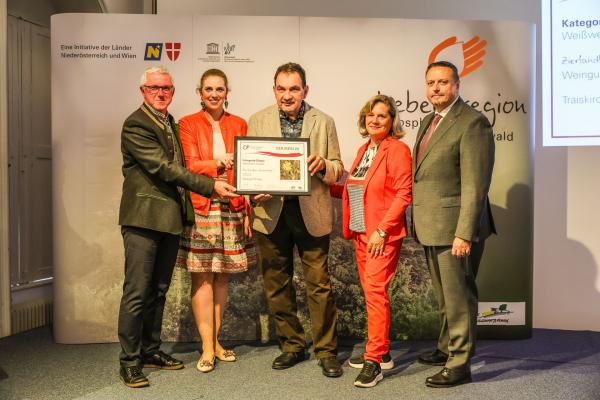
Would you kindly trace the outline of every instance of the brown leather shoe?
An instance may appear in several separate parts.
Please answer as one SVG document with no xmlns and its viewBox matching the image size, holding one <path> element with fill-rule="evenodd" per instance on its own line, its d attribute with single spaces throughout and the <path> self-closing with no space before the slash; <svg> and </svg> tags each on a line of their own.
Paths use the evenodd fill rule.
<svg viewBox="0 0 600 400">
<path fill-rule="evenodd" d="M 444 368 L 436 374 L 427 378 L 425 383 L 428 387 L 441 388 L 451 387 L 467 383 L 472 382 L 470 368 L 469 365 L 457 368 Z"/>
<path fill-rule="evenodd" d="M 158 368 L 168 370 L 176 370 L 184 368 L 183 362 L 174 358 L 171 356 L 161 351 L 159 351 L 151 355 L 147 355 L 142 357 L 142 363 L 144 368 Z"/>
<path fill-rule="evenodd" d="M 144 375 L 140 366 L 120 366 L 120 377 L 126 386 L 133 388 L 139 388 L 149 386 L 149 382 L 146 376 Z"/>
<path fill-rule="evenodd" d="M 448 359 L 448 354 L 444 353 L 438 349 L 430 353 L 423 354 L 418 357 L 418 362 L 422 364 L 428 365 L 443 366 L 445 365 Z"/>
<path fill-rule="evenodd" d="M 277 357 L 275 359 L 272 364 L 272 368 L 278 370 L 286 369 L 292 367 L 298 363 L 305 360 L 306 356 L 304 350 L 299 352 L 283 352 Z"/>
<path fill-rule="evenodd" d="M 322 368 L 323 374 L 328 377 L 338 377 L 342 376 L 343 372 L 340 361 L 338 360 L 337 356 L 330 356 L 319 359 L 319 363 Z"/>
</svg>

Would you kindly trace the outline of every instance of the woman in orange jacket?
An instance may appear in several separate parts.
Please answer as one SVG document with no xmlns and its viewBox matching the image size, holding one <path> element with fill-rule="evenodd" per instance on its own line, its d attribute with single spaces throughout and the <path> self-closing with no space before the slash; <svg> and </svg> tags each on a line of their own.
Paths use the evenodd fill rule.
<svg viewBox="0 0 600 400">
<path fill-rule="evenodd" d="M 233 351 L 224 349 L 217 339 L 227 299 L 229 274 L 246 271 L 250 265 L 256 262 L 256 252 L 250 240 L 251 232 L 248 217 L 248 205 L 243 195 L 227 201 L 216 197 L 208 198 L 191 193 L 195 217 L 194 225 L 183 232 L 176 265 L 187 268 L 191 275 L 192 285 L 191 292 L 193 313 L 202 341 L 202 355 L 196 366 L 202 372 L 213 371 L 216 358 L 222 361 L 236 361 L 236 356 Z M 202 110 L 179 120 L 181 141 L 187 168 L 193 172 L 233 183 L 233 160 L 234 136 L 246 136 L 247 124 L 243 119 L 227 112 L 228 79 L 225 73 L 217 69 L 209 69 L 202 75 L 197 90 L 201 100 Z"/>
<path fill-rule="evenodd" d="M 368 339 L 365 354 L 350 360 L 350 367 L 363 368 L 353 384 L 359 387 L 374 387 L 383 377 L 381 370 L 394 367 L 389 352 L 390 304 L 387 291 L 397 267 L 402 241 L 406 235 L 405 212 L 412 199 L 411 154 L 409 147 L 398 139 L 404 135 L 398 129 L 398 115 L 394 99 L 384 95 L 377 95 L 368 100 L 360 112 L 358 122 L 360 135 L 368 139 L 359 149 L 344 186 L 333 187 L 332 192 L 342 194 L 343 235 L 347 239 L 352 239 L 354 244 L 360 281 L 365 295 L 368 323 Z"/>
</svg>

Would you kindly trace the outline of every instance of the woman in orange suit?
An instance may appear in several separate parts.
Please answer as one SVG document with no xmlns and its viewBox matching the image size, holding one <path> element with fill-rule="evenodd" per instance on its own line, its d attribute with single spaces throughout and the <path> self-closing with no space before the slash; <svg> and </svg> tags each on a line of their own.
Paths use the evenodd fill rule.
<svg viewBox="0 0 600 400">
<path fill-rule="evenodd" d="M 229 274 L 246 271 L 250 265 L 256 262 L 256 252 L 250 240 L 251 232 L 248 217 L 248 204 L 243 196 L 228 200 L 204 197 L 191 193 L 195 217 L 194 225 L 183 232 L 176 265 L 185 268 L 191 273 L 192 310 L 202 341 L 202 354 L 196 366 L 201 372 L 211 372 L 214 368 L 216 359 L 229 362 L 237 360 L 234 351 L 224 349 L 219 343 L 218 336 L 227 299 Z M 227 112 L 228 79 L 224 72 L 217 69 L 208 69 L 202 76 L 197 88 L 201 102 L 202 110 L 179 120 L 181 141 L 187 168 L 196 173 L 233 183 L 233 162 L 234 136 L 246 136 L 247 124 L 243 119 Z"/>
<path fill-rule="evenodd" d="M 358 122 L 360 135 L 368 139 L 359 149 L 343 188 L 338 186 L 337 191 L 342 190 L 343 235 L 354 243 L 360 280 L 365 296 L 368 321 L 368 338 L 365 354 L 350 360 L 350 366 L 362 369 L 354 383 L 357 387 L 373 387 L 383 378 L 382 369 L 389 369 L 394 366 L 389 352 L 390 306 L 387 290 L 396 272 L 402 241 L 406 235 L 405 212 L 412 199 L 411 154 L 409 147 L 399 139 L 404 135 L 398 129 L 398 115 L 394 99 L 385 95 L 377 95 L 368 100 L 360 112 Z M 335 194 L 337 188 L 331 188 Z"/>
</svg>

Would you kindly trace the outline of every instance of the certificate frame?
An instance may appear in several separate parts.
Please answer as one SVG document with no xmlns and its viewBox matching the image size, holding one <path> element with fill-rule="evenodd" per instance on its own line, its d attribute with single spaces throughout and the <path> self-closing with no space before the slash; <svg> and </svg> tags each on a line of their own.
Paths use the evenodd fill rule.
<svg viewBox="0 0 600 400">
<path fill-rule="evenodd" d="M 237 136 L 234 139 L 234 181 L 237 194 L 299 195 L 309 195 L 311 187 L 311 176 L 308 170 L 307 160 L 310 152 L 310 138 L 257 137 Z"/>
</svg>

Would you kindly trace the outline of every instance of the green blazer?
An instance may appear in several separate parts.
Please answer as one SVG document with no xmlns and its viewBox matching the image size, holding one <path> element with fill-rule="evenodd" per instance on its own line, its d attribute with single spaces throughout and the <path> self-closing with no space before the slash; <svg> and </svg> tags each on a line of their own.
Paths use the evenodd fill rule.
<svg viewBox="0 0 600 400">
<path fill-rule="evenodd" d="M 212 194 L 215 181 L 205 176 L 192 173 L 185 168 L 178 129 L 173 117 L 169 115 L 170 124 L 174 129 L 175 143 L 179 148 L 182 159 L 180 163 L 173 162 L 174 152 L 164 125 L 158 120 L 145 103 L 125 120 L 121 136 L 121 148 L 123 159 L 122 171 L 124 176 L 119 216 L 119 224 L 144 228 L 174 234 L 181 234 L 184 223 L 193 222 L 193 211 L 187 190 L 183 197 L 178 190 L 178 186 L 208 197 Z"/>
<path fill-rule="evenodd" d="M 414 231 L 419 242 L 426 246 L 437 246 L 452 245 L 454 238 L 458 237 L 470 241 L 481 241 L 496 232 L 489 204 L 488 196 L 495 156 L 495 144 L 491 125 L 485 116 L 468 105 L 460 97 L 439 124 L 429 142 L 420 161 L 416 162 L 418 146 L 433 118 L 435 113 L 428 114 L 421 123 L 413 153 L 413 215 Z"/>
</svg>

